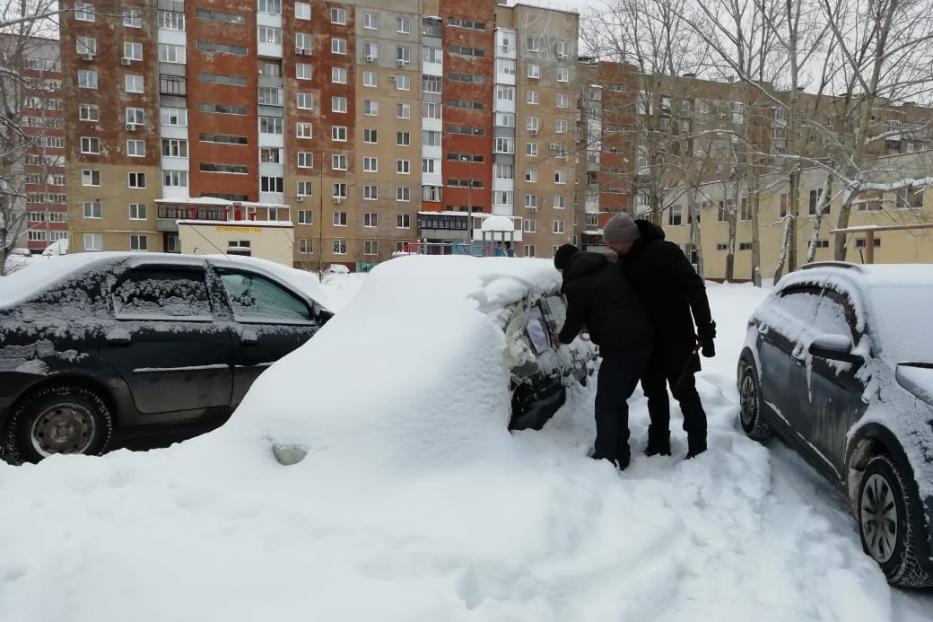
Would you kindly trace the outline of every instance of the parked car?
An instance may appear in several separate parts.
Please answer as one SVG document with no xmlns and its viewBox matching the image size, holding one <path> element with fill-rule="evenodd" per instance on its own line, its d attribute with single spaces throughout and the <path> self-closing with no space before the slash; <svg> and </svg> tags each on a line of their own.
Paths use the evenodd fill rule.
<svg viewBox="0 0 933 622">
<path fill-rule="evenodd" d="M 776 433 L 849 496 L 864 550 L 876 560 L 892 584 L 916 587 L 933 585 L 933 336 L 927 315 L 933 301 L 933 266 L 862 266 L 845 263 L 820 263 L 784 277 L 749 321 L 747 341 L 738 365 L 738 383 L 741 399 L 740 423 L 750 437 L 763 440 Z"/>
<path fill-rule="evenodd" d="M 0 280 L 0 448 L 6 460 L 35 462 L 56 453 L 100 454 L 107 449 L 112 437 L 191 424 L 213 427 L 225 421 L 263 370 L 310 339 L 331 315 L 322 306 L 269 271 L 239 261 L 158 253 L 85 253 L 50 259 Z"/>
</svg>

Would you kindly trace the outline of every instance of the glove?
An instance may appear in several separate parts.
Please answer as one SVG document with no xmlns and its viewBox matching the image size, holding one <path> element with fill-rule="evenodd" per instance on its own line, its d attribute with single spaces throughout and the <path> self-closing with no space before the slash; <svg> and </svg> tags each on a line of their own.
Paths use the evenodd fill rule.
<svg viewBox="0 0 933 622">
<path fill-rule="evenodd" d="M 715 356 L 715 347 L 714 340 L 716 336 L 716 323 L 711 321 L 708 325 L 698 327 L 698 340 L 701 347 L 702 355 L 707 358 L 711 358 Z"/>
</svg>

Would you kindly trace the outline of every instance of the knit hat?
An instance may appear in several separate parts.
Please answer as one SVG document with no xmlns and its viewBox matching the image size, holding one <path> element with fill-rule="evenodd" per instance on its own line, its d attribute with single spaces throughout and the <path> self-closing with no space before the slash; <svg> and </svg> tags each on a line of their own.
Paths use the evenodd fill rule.
<svg viewBox="0 0 933 622">
<path fill-rule="evenodd" d="M 564 244 L 559 247 L 555 253 L 554 260 L 555 267 L 559 270 L 563 270 L 566 266 L 572 256 L 577 253 L 579 249 L 572 244 Z"/>
<path fill-rule="evenodd" d="M 606 243 L 619 242 L 633 242 L 640 238 L 641 235 L 637 225 L 628 214 L 621 212 L 612 218 L 605 226 L 603 230 L 603 238 Z"/>
</svg>

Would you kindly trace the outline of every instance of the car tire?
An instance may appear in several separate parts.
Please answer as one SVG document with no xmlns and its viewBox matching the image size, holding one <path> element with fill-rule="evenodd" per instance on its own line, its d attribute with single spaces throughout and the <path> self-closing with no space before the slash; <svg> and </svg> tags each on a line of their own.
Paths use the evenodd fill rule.
<svg viewBox="0 0 933 622">
<path fill-rule="evenodd" d="M 747 436 L 755 440 L 764 441 L 772 437 L 774 433 L 771 427 L 764 419 L 762 412 L 762 404 L 759 378 L 754 366 L 744 359 L 740 365 L 739 380 L 740 407 L 739 420 L 741 425 Z"/>
<path fill-rule="evenodd" d="M 933 586 L 933 575 L 926 571 L 920 562 L 925 545 L 924 517 L 915 482 L 910 478 L 908 469 L 901 467 L 888 455 L 877 455 L 869 461 L 860 484 L 856 508 L 860 537 L 864 551 L 879 564 L 889 583 L 899 586 L 917 588 Z"/>
<path fill-rule="evenodd" d="M 43 388 L 28 396 L 17 404 L 7 424 L 8 461 L 16 463 L 27 462 L 34 463 L 56 453 L 98 455 L 105 451 L 112 435 L 112 419 L 109 407 L 98 394 L 85 387 L 73 385 L 60 385 Z"/>
</svg>

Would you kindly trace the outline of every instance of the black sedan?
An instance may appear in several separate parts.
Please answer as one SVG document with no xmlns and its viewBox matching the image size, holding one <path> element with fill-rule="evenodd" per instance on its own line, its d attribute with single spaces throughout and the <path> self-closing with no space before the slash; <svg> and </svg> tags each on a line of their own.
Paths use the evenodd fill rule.
<svg viewBox="0 0 933 622">
<path fill-rule="evenodd" d="M 776 433 L 847 494 L 858 525 L 864 550 L 874 558 L 892 584 L 913 587 L 933 586 L 933 341 L 926 314 L 933 297 L 933 266 L 861 266 L 843 263 L 814 264 L 783 279 L 750 320 L 747 340 L 738 365 L 738 385 L 741 397 L 740 423 L 750 437 L 763 440 Z"/>
<path fill-rule="evenodd" d="M 228 260 L 169 254 L 87 253 L 52 259 L 0 280 L 0 451 L 8 462 L 34 462 L 56 453 L 101 454 L 115 441 L 170 429 L 202 431 L 223 423 L 266 367 L 308 341 L 331 315 L 321 305 L 262 268 Z"/>
</svg>

